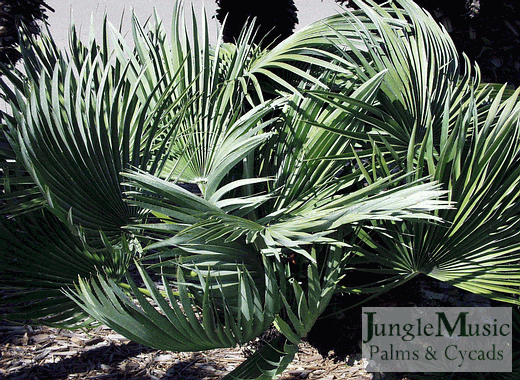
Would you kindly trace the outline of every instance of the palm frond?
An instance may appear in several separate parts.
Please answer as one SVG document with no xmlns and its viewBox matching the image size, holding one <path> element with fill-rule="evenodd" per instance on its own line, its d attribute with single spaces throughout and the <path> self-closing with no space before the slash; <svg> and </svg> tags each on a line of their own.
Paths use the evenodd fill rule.
<svg viewBox="0 0 520 380">
<path fill-rule="evenodd" d="M 85 243 L 81 236 L 74 235 L 68 227 L 47 211 L 22 214 L 13 219 L 3 218 L 0 227 L 0 287 L 4 293 L 0 303 L 1 317 L 6 319 L 66 328 L 76 328 L 95 325 L 96 321 L 81 310 L 76 303 L 63 294 L 63 289 L 74 288 L 79 276 L 87 278 L 97 273 L 103 273 L 118 283 L 127 268 L 131 250 L 125 239 L 121 248 L 113 247 L 108 243 L 104 249 L 92 250 Z"/>
<path fill-rule="evenodd" d="M 129 223 L 138 211 L 123 203 L 120 172 L 131 165 L 153 171 L 161 170 L 168 138 L 175 138 L 175 121 L 183 112 L 168 99 L 171 88 L 157 98 L 158 84 L 144 98 L 142 93 L 145 82 L 140 76 L 133 82 L 128 74 L 137 69 L 131 61 L 125 64 L 93 43 L 88 58 L 83 57 L 85 48 L 75 39 L 76 45 L 71 48 L 74 57 L 70 59 L 60 53 L 49 53 L 53 49 L 45 47 L 31 50 L 26 45 L 25 60 L 26 71 L 34 78 L 28 84 L 14 89 L 15 100 L 11 100 L 13 115 L 6 119 L 11 145 L 47 199 L 48 204 L 62 220 L 66 220 L 70 211 L 74 224 L 81 225 L 88 237 L 98 240 L 100 228 L 112 239 L 117 239 L 121 232 L 120 227 Z M 164 134 L 163 144 L 153 145 L 154 138 L 160 133 Z M 108 38 L 109 29 L 105 21 L 103 32 L 103 41 Z"/>
<path fill-rule="evenodd" d="M 209 276 L 201 272 L 197 273 L 202 288 L 200 292 L 201 304 L 196 303 L 198 298 L 189 287 L 179 266 L 176 283 L 172 284 L 163 276 L 163 294 L 139 264 L 139 272 L 146 287 L 151 296 L 149 300 L 142 294 L 131 278 L 127 276 L 127 280 L 131 290 L 129 295 L 124 294 L 117 284 L 100 276 L 93 282 L 81 280 L 77 292 L 67 292 L 87 312 L 108 326 L 137 342 L 160 349 L 179 351 L 196 351 L 224 347 L 229 347 L 252 340 L 266 330 L 272 322 L 280 304 L 276 277 L 273 270 L 267 270 L 265 278 L 266 284 L 264 293 L 260 293 L 247 271 L 239 271 L 237 280 L 240 290 L 236 308 L 230 308 L 223 293 L 220 308 L 214 301 L 209 288 Z M 177 286 L 178 296 L 173 292 L 171 284 Z"/>
</svg>

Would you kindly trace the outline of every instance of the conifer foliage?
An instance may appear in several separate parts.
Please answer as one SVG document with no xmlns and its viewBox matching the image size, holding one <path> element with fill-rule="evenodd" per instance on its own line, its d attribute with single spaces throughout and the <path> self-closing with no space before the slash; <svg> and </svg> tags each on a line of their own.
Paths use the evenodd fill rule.
<svg viewBox="0 0 520 380">
<path fill-rule="evenodd" d="M 215 0 L 218 6 L 217 13 L 217 18 L 221 24 L 225 21 L 223 32 L 223 36 L 224 42 L 234 42 L 238 40 L 241 31 L 245 23 L 256 18 L 255 24 L 259 27 L 254 41 L 259 44 L 261 41 L 264 46 L 281 41 L 292 34 L 296 24 L 298 23 L 297 10 L 293 0 L 268 0 L 261 2 L 250 0 Z"/>
<path fill-rule="evenodd" d="M 469 58 L 476 61 L 482 70 L 482 78 L 484 82 L 501 83 L 507 82 L 519 86 L 520 82 L 520 25 L 520 3 L 515 0 L 494 1 L 490 0 L 461 0 L 457 1 L 417 0 L 417 4 L 431 12 L 435 19 L 444 25 L 449 33 L 458 49 L 467 54 Z"/>
<path fill-rule="evenodd" d="M 37 22 L 46 20 L 47 16 L 45 12 L 48 10 L 53 11 L 53 9 L 42 0 L 0 0 L 0 62 L 5 63 L 16 63 L 22 55 L 15 49 L 19 42 L 18 29 L 20 27 L 26 28 L 28 33 L 34 35 L 38 34 L 40 29 Z"/>
</svg>

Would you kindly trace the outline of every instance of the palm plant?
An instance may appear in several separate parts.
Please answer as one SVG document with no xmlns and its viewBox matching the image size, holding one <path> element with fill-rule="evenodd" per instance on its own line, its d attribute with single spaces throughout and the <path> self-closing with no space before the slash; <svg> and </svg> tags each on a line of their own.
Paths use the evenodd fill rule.
<svg viewBox="0 0 520 380">
<path fill-rule="evenodd" d="M 283 333 L 230 374 L 229 378 L 269 378 L 281 372 L 328 303 L 346 269 L 373 261 L 397 273 L 387 282 L 395 284 L 434 267 L 405 267 L 409 255 L 399 240 L 398 229 L 449 230 L 440 218 L 467 211 L 439 198 L 446 194 L 456 201 L 449 174 L 435 175 L 436 145 L 449 146 L 449 162 L 466 151 L 466 136 L 480 136 L 478 116 L 489 120 L 499 144 L 469 138 L 472 143 L 508 148 L 507 154 L 515 155 L 516 100 L 489 102 L 490 90 L 480 90 L 468 74 L 458 74 L 457 54 L 445 33 L 411 2 L 402 0 L 400 6 L 370 7 L 359 1 L 360 10 L 332 17 L 301 30 L 268 51 L 254 45 L 254 27 L 244 28 L 236 44 L 209 45 L 206 22 L 193 26 L 190 37 L 182 21 L 182 6 L 176 3 L 170 44 L 158 17 L 148 31 L 132 18 L 133 47 L 128 45 L 119 31 L 105 21 L 101 37 L 83 44 L 72 29 L 69 52 L 59 51 L 48 35 L 35 42 L 27 35 L 21 45 L 25 70 L 2 68 L 7 82 L 0 82 L 12 111 L 3 114 L 5 139 L 10 144 L 4 156 L 0 257 L 0 288 L 8 293 L 3 317 L 71 328 L 101 322 L 133 340 L 160 349 L 191 351 L 233 346 L 254 339 L 273 323 Z M 489 176 L 490 196 L 497 196 L 500 218 L 490 215 L 491 224 L 514 220 L 515 178 L 503 190 L 497 181 L 515 172 L 511 167 L 498 177 Z M 483 280 L 486 273 L 461 265 L 473 257 L 468 253 L 451 272 Z M 516 270 L 515 255 L 504 251 L 500 264 Z M 480 261 L 494 264 L 494 250 L 480 252 Z M 452 256 L 439 255 L 436 264 L 452 265 Z M 476 128 L 456 126 L 468 119 L 475 121 Z M 496 232 L 514 238 L 501 223 Z M 379 256 L 370 249 L 386 244 Z M 459 175 L 461 164 L 451 166 Z M 22 295 L 30 291 L 30 304 Z M 133 262 L 137 273 L 128 270 Z M 389 233 L 374 235 L 385 228 Z"/>
</svg>

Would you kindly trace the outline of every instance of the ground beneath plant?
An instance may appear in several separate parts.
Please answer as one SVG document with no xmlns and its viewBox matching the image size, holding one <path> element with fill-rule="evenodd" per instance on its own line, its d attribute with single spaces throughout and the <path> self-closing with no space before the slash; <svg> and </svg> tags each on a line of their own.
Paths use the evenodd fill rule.
<svg viewBox="0 0 520 380">
<path fill-rule="evenodd" d="M 22 326 L 0 321 L 0 380 L 86 379 L 171 380 L 215 380 L 220 379 L 239 365 L 252 351 L 250 346 L 193 353 L 176 353 L 151 349 L 130 341 L 106 327 L 101 326 L 87 332 L 80 330 L 72 331 L 41 327 Z M 301 344 L 294 360 L 282 375 L 280 380 L 330 380 L 339 379 L 362 380 L 375 379 L 396 380 L 408 380 L 415 376 L 394 374 L 373 374 L 365 372 L 366 362 L 359 354 L 359 347 L 361 323 L 361 309 L 345 313 L 341 311 L 342 306 L 352 304 L 353 300 L 343 300 L 339 297 L 331 302 L 330 312 L 335 311 L 335 301 L 339 311 L 320 319 L 308 337 L 313 346 L 308 343 Z M 405 290 L 391 291 L 372 301 L 373 306 L 491 306 L 488 299 L 466 293 L 448 285 L 426 282 L 420 278 L 417 283 L 412 283 Z"/>
<path fill-rule="evenodd" d="M 220 379 L 244 361 L 246 356 L 250 353 L 248 348 L 221 349 L 196 353 L 176 353 L 151 349 L 133 342 L 105 327 L 99 327 L 87 332 L 63 330 L 44 327 L 21 326 L 0 322 L 0 379 L 10 380 L 75 379 L 108 379 L 213 380 Z M 324 357 L 307 343 L 303 343 L 295 359 L 282 375 L 283 380 L 298 380 L 302 379 L 317 380 L 351 379 L 366 380 L 375 378 L 364 370 L 365 361 L 358 357 L 347 358 L 343 361 L 337 361 L 332 357 Z"/>
</svg>

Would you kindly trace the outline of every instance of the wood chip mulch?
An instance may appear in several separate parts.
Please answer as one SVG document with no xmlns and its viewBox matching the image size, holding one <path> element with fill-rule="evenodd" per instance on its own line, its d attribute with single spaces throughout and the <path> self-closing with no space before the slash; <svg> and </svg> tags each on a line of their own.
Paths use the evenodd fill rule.
<svg viewBox="0 0 520 380">
<path fill-rule="evenodd" d="M 117 380 L 121 379 L 186 380 L 218 380 L 245 360 L 248 348 L 223 349 L 194 353 L 176 353 L 151 349 L 133 342 L 103 326 L 87 331 L 71 331 L 42 327 L 20 326 L 0 321 L 0 380 L 87 379 Z M 363 369 L 364 360 L 356 360 L 337 362 L 332 358 L 324 358 L 310 345 L 303 343 L 295 359 L 282 375 L 280 380 L 333 380 L 337 379 L 366 380 L 374 378 Z"/>
</svg>

